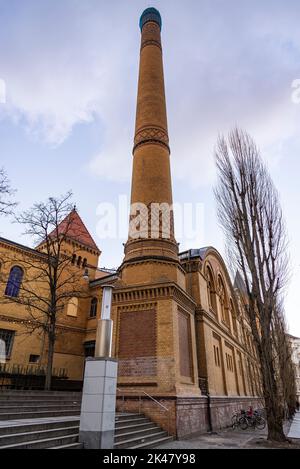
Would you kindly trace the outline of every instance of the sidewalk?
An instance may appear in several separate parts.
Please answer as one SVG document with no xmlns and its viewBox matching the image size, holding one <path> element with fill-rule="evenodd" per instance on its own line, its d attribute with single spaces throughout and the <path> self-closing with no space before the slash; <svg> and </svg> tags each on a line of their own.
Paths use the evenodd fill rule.
<svg viewBox="0 0 300 469">
<path fill-rule="evenodd" d="M 229 428 L 210 433 L 202 434 L 198 436 L 183 440 L 176 440 L 160 446 L 156 449 L 176 449 L 180 450 L 189 449 L 269 449 L 277 448 L 286 449 L 300 449 L 300 412 L 297 412 L 291 425 L 287 421 L 284 426 L 284 430 L 288 437 L 288 438 L 293 439 L 291 443 L 286 442 L 282 443 L 275 443 L 267 441 L 267 429 L 262 430 L 250 429 L 244 431 L 240 429 L 235 429 Z"/>
<path fill-rule="evenodd" d="M 299 439 L 300 439 L 300 411 L 297 411 L 295 415 L 292 422 L 288 435 L 288 438 Z"/>
<path fill-rule="evenodd" d="M 228 428 L 229 429 L 220 430 L 216 432 L 202 434 L 198 436 L 183 440 L 176 440 L 164 445 L 159 446 L 159 449 L 228 449 L 249 448 L 249 445 L 253 439 L 263 441 L 265 440 L 267 435 L 266 430 L 235 430 Z M 253 447 L 258 448 L 257 444 Z"/>
</svg>

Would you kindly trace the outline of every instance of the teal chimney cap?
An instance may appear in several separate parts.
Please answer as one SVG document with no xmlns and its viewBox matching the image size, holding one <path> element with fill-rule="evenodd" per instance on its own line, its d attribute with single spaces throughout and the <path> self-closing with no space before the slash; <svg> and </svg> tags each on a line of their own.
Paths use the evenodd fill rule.
<svg viewBox="0 0 300 469">
<path fill-rule="evenodd" d="M 161 31 L 162 23 L 161 16 L 158 10 L 153 7 L 152 7 L 145 9 L 140 18 L 140 19 L 139 25 L 142 32 L 142 29 L 145 24 L 146 23 L 150 21 L 156 22 L 159 26 Z"/>
</svg>

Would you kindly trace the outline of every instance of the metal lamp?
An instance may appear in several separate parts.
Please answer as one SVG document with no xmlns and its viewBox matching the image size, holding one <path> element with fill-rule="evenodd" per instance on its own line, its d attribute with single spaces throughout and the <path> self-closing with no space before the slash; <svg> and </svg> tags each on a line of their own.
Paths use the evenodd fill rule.
<svg viewBox="0 0 300 469">
<path fill-rule="evenodd" d="M 95 357 L 104 357 L 108 358 L 111 357 L 112 342 L 113 322 L 110 318 L 111 316 L 112 292 L 114 287 L 110 285 L 104 285 L 103 288 L 102 304 L 101 309 L 101 318 L 98 320 L 96 336 L 95 353 Z"/>
</svg>

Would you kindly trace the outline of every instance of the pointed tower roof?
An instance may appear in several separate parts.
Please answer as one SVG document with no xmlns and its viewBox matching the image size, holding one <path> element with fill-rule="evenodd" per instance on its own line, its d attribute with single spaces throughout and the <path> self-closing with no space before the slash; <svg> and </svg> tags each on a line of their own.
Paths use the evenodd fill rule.
<svg viewBox="0 0 300 469">
<path fill-rule="evenodd" d="M 245 282 L 242 276 L 239 271 L 237 271 L 235 277 L 234 283 L 234 287 L 240 291 L 241 293 L 246 294 L 247 292 L 247 290 Z"/>
<path fill-rule="evenodd" d="M 78 242 L 79 243 L 95 250 L 100 253 L 100 251 L 81 218 L 78 213 L 75 206 L 74 208 L 67 216 L 58 226 L 58 234 L 64 234 L 66 237 Z M 54 235 L 54 231 L 48 236 Z"/>
</svg>

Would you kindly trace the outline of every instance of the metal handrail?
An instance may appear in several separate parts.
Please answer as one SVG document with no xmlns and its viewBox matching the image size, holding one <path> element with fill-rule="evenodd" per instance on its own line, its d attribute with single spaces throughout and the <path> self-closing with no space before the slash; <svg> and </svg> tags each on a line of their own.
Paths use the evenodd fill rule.
<svg viewBox="0 0 300 469">
<path fill-rule="evenodd" d="M 142 392 L 142 393 L 151 399 L 165 410 L 168 411 L 170 410 L 162 404 L 154 398 L 154 397 L 143 391 Z"/>
<path fill-rule="evenodd" d="M 158 401 L 155 398 L 144 391 L 141 391 L 142 394 L 148 397 L 149 398 L 159 406 L 166 412 L 168 413 L 168 429 L 167 431 L 169 437 L 170 433 L 170 410 Z M 122 393 L 123 406 L 123 410 L 124 410 L 125 396 L 125 392 L 123 391 L 119 388 L 117 388 L 117 391 Z M 139 395 L 137 395 L 137 396 L 139 400 L 139 414 L 141 414 L 142 396 L 141 394 Z M 136 391 L 132 390 L 127 390 L 126 393 L 135 393 L 136 395 Z"/>
</svg>

